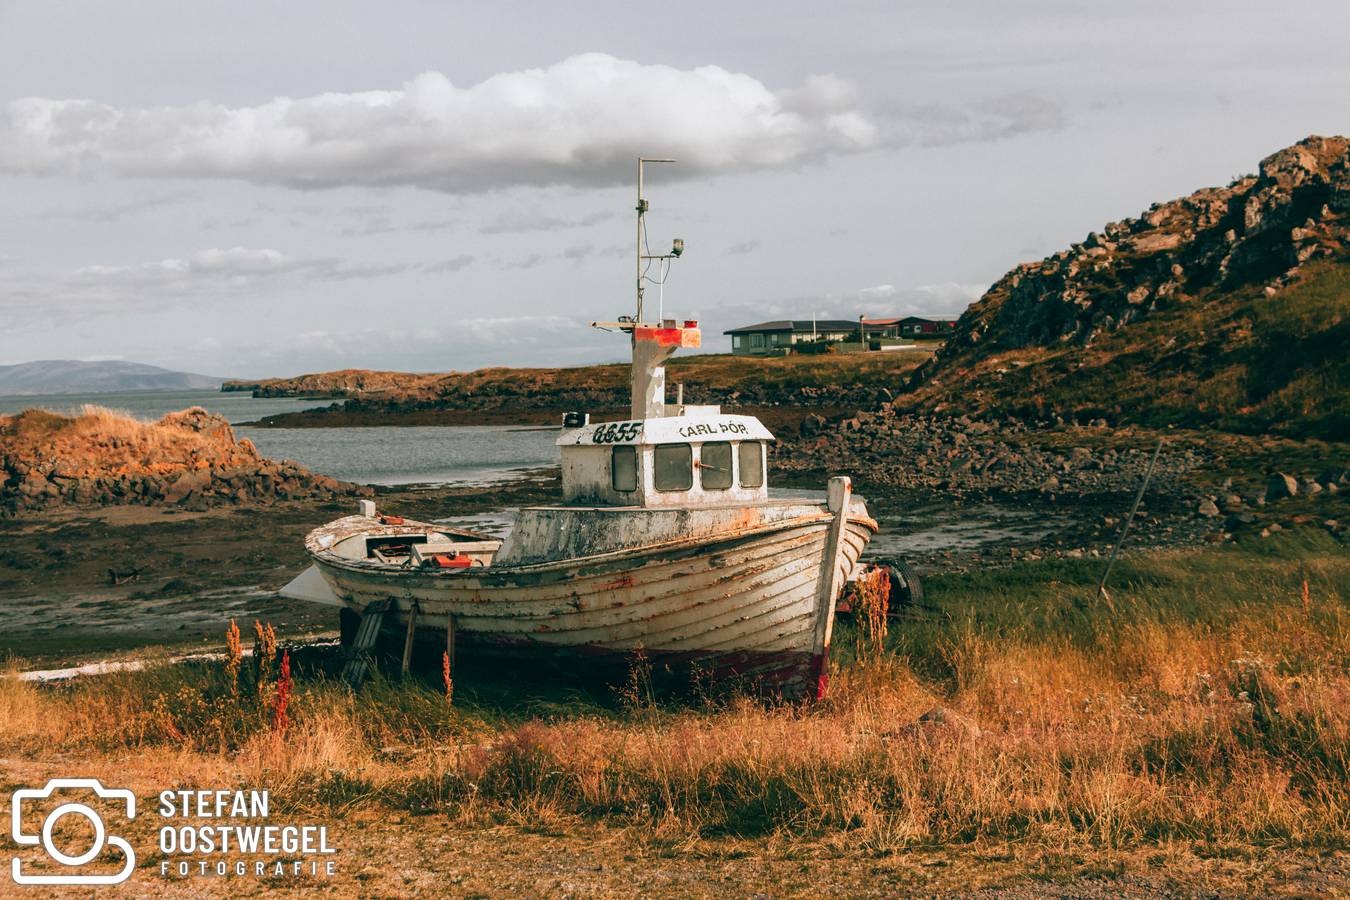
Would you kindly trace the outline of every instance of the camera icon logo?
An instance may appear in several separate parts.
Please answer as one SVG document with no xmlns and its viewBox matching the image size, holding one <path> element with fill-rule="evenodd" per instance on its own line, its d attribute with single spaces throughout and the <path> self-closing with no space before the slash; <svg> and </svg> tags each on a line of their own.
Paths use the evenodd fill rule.
<svg viewBox="0 0 1350 900">
<path fill-rule="evenodd" d="M 12 839 L 20 846 L 41 846 L 46 854 L 57 863 L 73 869 L 86 865 L 102 852 L 105 843 L 120 850 L 126 859 L 121 871 L 111 874 L 101 874 L 73 872 L 69 874 L 24 874 L 19 858 L 12 858 L 12 875 L 15 883 L 25 885 L 108 885 L 121 883 L 129 878 L 135 867 L 136 859 L 134 851 L 128 842 L 120 837 L 107 834 L 106 826 L 98 812 L 83 803 L 67 802 L 58 805 L 46 815 L 39 834 L 24 834 L 21 821 L 24 804 L 47 799 L 58 789 L 80 789 L 91 791 L 99 798 L 118 800 L 125 802 L 127 820 L 135 818 L 136 797 L 130 790 L 105 788 L 98 779 L 74 779 L 56 778 L 50 780 L 43 789 L 22 789 L 15 791 L 12 797 Z M 85 818 L 94 829 L 94 842 L 83 854 L 68 855 L 54 844 L 53 832 L 58 822 L 68 814 Z"/>
</svg>

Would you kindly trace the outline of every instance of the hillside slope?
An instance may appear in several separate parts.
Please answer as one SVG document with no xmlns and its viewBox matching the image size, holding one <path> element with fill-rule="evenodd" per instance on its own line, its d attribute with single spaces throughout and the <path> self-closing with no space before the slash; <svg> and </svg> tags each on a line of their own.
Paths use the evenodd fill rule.
<svg viewBox="0 0 1350 900">
<path fill-rule="evenodd" d="M 911 391 L 898 401 L 901 408 L 971 413 L 996 412 L 1027 417 L 1215 427 L 1233 431 L 1344 439 L 1350 429 L 1350 140 L 1312 137 L 1262 160 L 1259 174 L 1153 206 L 1138 218 L 1110 223 L 1081 242 L 1039 262 L 1018 265 L 964 313 L 947 345 L 911 379 Z"/>
<path fill-rule="evenodd" d="M 227 382 L 225 390 L 251 390 L 255 396 L 327 396 L 346 400 L 341 406 L 268 416 L 263 424 L 295 426 L 414 424 L 481 424 L 491 421 L 554 422 L 563 410 L 624 414 L 629 404 L 630 365 L 618 363 L 560 368 L 494 368 L 430 375 L 350 370 L 254 382 Z M 736 409 L 778 407 L 848 411 L 888 400 L 902 388 L 913 369 L 929 357 L 931 351 L 923 348 L 889 353 L 770 357 L 738 357 L 727 355 L 699 354 L 673 358 L 668 367 L 668 399 L 674 400 L 677 384 L 683 384 L 688 403 L 720 403 Z"/>
<path fill-rule="evenodd" d="M 0 394 L 35 395 L 62 393 L 96 393 L 149 390 L 171 390 L 216 389 L 222 384 L 222 378 L 175 371 L 145 364 L 122 361 L 41 360 L 13 365 L 0 366 Z"/>
</svg>

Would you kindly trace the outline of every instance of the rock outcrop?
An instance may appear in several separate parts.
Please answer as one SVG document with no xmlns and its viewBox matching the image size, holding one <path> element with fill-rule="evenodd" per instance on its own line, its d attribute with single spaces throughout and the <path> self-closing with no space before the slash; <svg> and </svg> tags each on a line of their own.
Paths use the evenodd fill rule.
<svg viewBox="0 0 1350 900">
<path fill-rule="evenodd" d="M 814 431 L 805 429 L 797 440 L 782 440 L 772 448 L 775 469 L 787 473 L 846 470 L 868 486 L 936 491 L 953 496 L 987 494 L 1013 495 L 1032 494 L 1072 497 L 1127 493 L 1137 488 L 1150 456 L 1148 449 L 1081 446 L 1060 450 L 1034 446 L 1025 439 L 1034 429 L 1017 419 L 992 420 L 907 414 L 885 405 L 874 411 L 863 411 Z M 1208 459 L 1189 446 L 1167 452 L 1157 463 L 1150 490 L 1153 495 L 1184 495 L 1190 492 L 1184 477 Z"/>
<path fill-rule="evenodd" d="M 945 346 L 909 378 L 907 408 L 1076 420 L 1107 419 L 1111 424 L 1176 425 L 1332 439 L 1350 429 L 1350 369 L 1344 364 L 1350 330 L 1350 139 L 1312 137 L 1262 160 L 1257 174 L 1151 207 L 1139 217 L 1110 223 L 1047 259 L 1014 267 L 961 316 Z"/>
<path fill-rule="evenodd" d="M 167 415 L 156 423 L 145 423 L 93 407 L 76 417 L 66 417 L 34 409 L 0 419 L 0 511 L 11 513 L 65 505 L 80 506 L 137 504 L 202 506 L 267 502 L 282 499 L 321 498 L 366 493 L 370 490 L 316 474 L 295 463 L 265 459 L 247 439 L 237 440 L 227 421 L 198 407 Z"/>
<path fill-rule="evenodd" d="M 1258 282 L 1271 294 L 1296 281 L 1305 262 L 1340 255 L 1350 248 L 1350 139 L 1312 137 L 1262 160 L 1259 175 L 1242 177 L 1225 188 L 1205 188 L 1181 199 L 1155 204 L 1140 217 L 1110 223 L 1080 242 L 1041 261 L 1019 265 L 1001 279 L 960 318 L 944 350 L 916 376 L 921 381 L 977 348 L 983 353 L 1064 342 L 1091 343 L 1096 337 L 1145 317 L 1158 308 L 1187 302 L 1211 290 Z"/>
<path fill-rule="evenodd" d="M 424 374 L 358 369 L 347 369 L 328 372 L 308 374 L 289 378 L 266 379 L 253 381 L 239 380 L 227 380 L 220 386 L 223 392 L 249 392 L 255 397 L 322 397 L 341 398 L 376 395 L 404 395 L 418 392 L 445 376 L 441 374 Z"/>
</svg>

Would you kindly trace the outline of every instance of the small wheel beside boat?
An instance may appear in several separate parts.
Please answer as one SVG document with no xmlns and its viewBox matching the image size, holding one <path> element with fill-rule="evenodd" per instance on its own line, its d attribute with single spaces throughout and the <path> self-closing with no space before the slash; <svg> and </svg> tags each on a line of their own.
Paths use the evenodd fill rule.
<svg viewBox="0 0 1350 900">
<path fill-rule="evenodd" d="M 898 605 L 897 601 L 913 606 L 921 605 L 924 601 L 924 594 L 921 580 L 912 567 L 906 562 L 902 560 L 898 560 L 885 564 L 890 578 L 892 608 Z"/>
<path fill-rule="evenodd" d="M 888 616 L 893 619 L 903 615 L 903 608 L 921 606 L 925 600 L 921 579 L 910 565 L 901 559 L 892 561 L 880 561 L 870 564 L 863 569 L 864 578 L 879 571 L 885 573 L 889 585 L 888 600 Z M 853 582 L 841 595 L 836 605 L 836 615 L 850 615 L 854 613 L 853 604 L 856 582 Z"/>
</svg>

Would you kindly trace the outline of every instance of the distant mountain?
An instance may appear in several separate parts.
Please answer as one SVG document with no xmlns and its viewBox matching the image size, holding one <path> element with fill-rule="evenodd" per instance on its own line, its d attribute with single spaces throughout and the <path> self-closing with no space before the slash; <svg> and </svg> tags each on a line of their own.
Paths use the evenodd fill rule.
<svg viewBox="0 0 1350 900">
<path fill-rule="evenodd" d="M 225 379 L 190 373 L 179 372 L 145 364 L 117 361 L 42 360 L 0 367 L 0 395 L 33 395 L 67 393 L 105 393 L 144 390 L 171 390 L 218 389 Z"/>
</svg>

